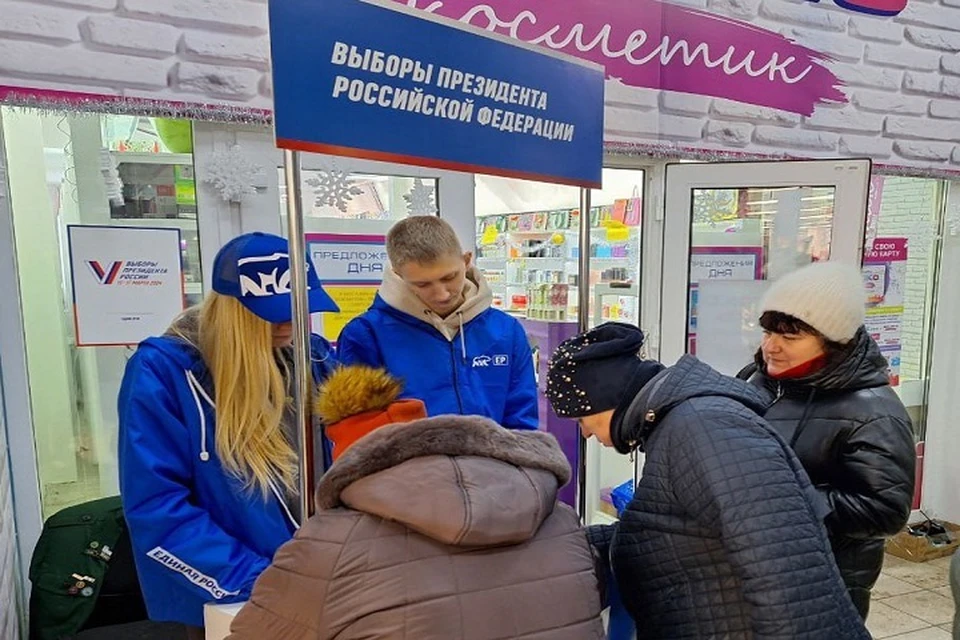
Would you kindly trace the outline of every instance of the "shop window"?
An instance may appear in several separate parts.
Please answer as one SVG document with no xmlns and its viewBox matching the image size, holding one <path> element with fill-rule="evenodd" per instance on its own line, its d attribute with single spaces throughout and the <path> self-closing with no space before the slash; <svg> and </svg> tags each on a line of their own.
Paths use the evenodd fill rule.
<svg viewBox="0 0 960 640">
<path fill-rule="evenodd" d="M 591 206 L 593 210 L 591 224 L 590 279 L 590 327 L 612 320 L 639 326 L 641 249 L 644 175 L 643 170 L 603 169 L 603 188 L 591 191 Z M 630 457 L 624 456 L 592 439 L 587 445 L 587 464 L 594 470 L 587 473 L 587 512 L 584 517 L 588 523 L 606 522 L 616 516 L 614 493 L 620 487 L 632 484 L 635 468 Z"/>
<path fill-rule="evenodd" d="M 889 176 L 875 176 L 872 181 L 866 228 L 868 250 L 864 253 L 864 278 L 869 288 L 868 313 L 868 327 L 881 346 L 891 365 L 891 380 L 911 414 L 918 439 L 924 439 L 926 413 L 925 408 L 929 361 L 929 349 L 933 331 L 934 288 L 939 246 L 939 232 L 943 216 L 945 183 L 938 180 Z"/>
<path fill-rule="evenodd" d="M 829 259 L 834 215 L 835 190 L 831 187 L 785 187 L 777 188 L 694 189 L 691 236 L 688 352 L 709 362 L 725 373 L 734 374 L 749 362 L 759 345 L 760 335 L 756 306 L 766 289 L 767 283 L 809 262 Z"/>
<path fill-rule="evenodd" d="M 4 135 L 15 234 L 34 436 L 37 449 L 43 513 L 45 518 L 67 506 L 118 493 L 117 460 L 117 394 L 126 362 L 135 346 L 80 346 L 75 327 L 73 277 L 67 227 L 158 229 L 169 239 L 171 230 L 179 230 L 183 288 L 182 306 L 177 292 L 169 321 L 180 307 L 198 303 L 202 295 L 196 192 L 193 171 L 191 122 L 144 117 L 89 114 L 62 115 L 31 110 L 2 108 L 0 112 Z"/>
<path fill-rule="evenodd" d="M 547 360 L 562 340 L 577 333 L 580 304 L 587 304 L 591 326 L 608 321 L 638 324 L 641 232 L 644 174 L 642 170 L 603 169 L 603 188 L 591 191 L 591 209 L 586 216 L 581 215 L 580 192 L 578 188 L 476 175 L 475 203 L 478 262 L 493 290 L 495 305 L 521 319 L 532 346 L 541 394 L 541 428 L 555 435 L 573 467 L 578 468 L 579 432 L 573 421 L 557 419 L 542 396 L 546 382 L 544 376 Z M 605 521 L 615 514 L 611 491 L 634 477 L 632 461 L 591 441 L 587 451 L 587 523 Z M 587 274 L 580 273 L 580 251 L 589 251 L 591 268 Z M 562 490 L 559 498 L 573 505 L 576 487 L 572 484 Z M 590 246 L 583 248 L 579 242 L 582 224 L 590 225 Z M 589 280 L 589 300 L 580 300 L 579 283 L 582 276 Z"/>
<path fill-rule="evenodd" d="M 688 350 L 728 373 L 735 373 L 757 348 L 761 339 L 755 307 L 766 288 L 766 283 L 809 262 L 830 259 L 832 235 L 835 218 L 833 188 L 814 187 L 770 189 L 699 189 L 694 192 L 692 226 Z M 926 384 L 939 230 L 942 216 L 944 183 L 937 180 L 874 175 L 866 223 L 866 249 L 863 254 L 863 274 L 868 293 L 866 325 L 889 362 L 891 382 L 912 415 L 919 440 L 924 434 Z M 733 325 L 738 327 L 736 340 L 722 339 Z"/>
<path fill-rule="evenodd" d="M 439 194 L 441 178 L 436 174 L 400 165 L 381 165 L 385 173 L 374 172 L 351 161 L 320 154 L 305 153 L 301 157 L 301 197 L 306 249 L 318 271 L 321 282 L 340 308 L 340 313 L 314 314 L 312 329 L 335 344 L 345 324 L 370 309 L 389 263 L 386 257 L 386 236 L 395 223 L 413 215 L 442 216 Z M 279 195 L 280 234 L 288 235 L 287 208 L 287 191 L 283 166 L 276 173 Z M 357 255 L 356 259 L 332 256 L 330 247 L 345 249 L 339 255 Z M 396 175 L 406 169 L 416 175 Z"/>
<path fill-rule="evenodd" d="M 494 306 L 520 317 L 558 321 L 576 321 L 579 304 L 577 295 L 580 215 L 580 192 L 578 188 L 542 183 L 477 175 L 475 189 L 477 262 L 493 291 Z"/>
<path fill-rule="evenodd" d="M 494 292 L 494 305 L 508 312 L 531 319 L 553 321 L 576 321 L 580 303 L 578 296 L 581 215 L 579 188 L 477 175 L 476 180 L 476 235 L 478 262 Z M 639 305 L 636 294 L 639 277 L 643 170 L 603 169 L 603 190 L 592 190 L 588 223 L 591 229 L 590 254 L 590 324 L 614 320 L 636 324 Z"/>
<path fill-rule="evenodd" d="M 381 221 L 394 222 L 411 215 L 438 215 L 437 193 L 438 179 L 351 173 L 342 172 L 335 169 L 314 169 L 304 168 L 301 172 L 304 219 L 328 219 L 352 221 Z M 286 189 L 282 166 L 278 171 L 280 195 L 281 216 L 286 215 Z M 309 155 L 304 162 L 310 162 Z"/>
</svg>

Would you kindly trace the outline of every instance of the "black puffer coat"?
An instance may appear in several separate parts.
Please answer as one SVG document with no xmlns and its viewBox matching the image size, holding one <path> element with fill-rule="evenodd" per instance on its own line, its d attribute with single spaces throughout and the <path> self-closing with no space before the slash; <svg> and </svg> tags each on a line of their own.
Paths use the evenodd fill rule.
<svg viewBox="0 0 960 640">
<path fill-rule="evenodd" d="M 617 525 L 591 528 L 589 534 L 598 551 L 610 559 L 624 603 L 637 624 L 638 638 L 664 640 L 721 638 L 732 640 L 869 640 L 870 636 L 846 595 L 821 519 L 826 510 L 821 496 L 814 490 L 795 455 L 758 414 L 772 399 L 761 389 L 722 375 L 695 359 L 688 357 L 661 373 L 615 413 L 612 432 L 614 444 L 622 452 L 638 446 L 647 452 L 644 467 L 634 498 Z"/>
<path fill-rule="evenodd" d="M 778 381 L 766 375 L 762 359 L 758 353 L 756 364 L 743 371 L 740 376 L 773 393 L 776 399 L 764 417 L 793 448 L 815 486 L 825 495 L 831 508 L 826 523 L 838 564 L 852 598 L 863 616 L 868 612 L 870 592 L 880 573 L 883 561 L 884 537 L 898 533 L 906 523 L 910 513 L 915 481 L 915 447 L 910 418 L 888 380 L 887 363 L 873 339 L 862 328 L 846 350 L 820 371 L 802 380 Z"/>
</svg>

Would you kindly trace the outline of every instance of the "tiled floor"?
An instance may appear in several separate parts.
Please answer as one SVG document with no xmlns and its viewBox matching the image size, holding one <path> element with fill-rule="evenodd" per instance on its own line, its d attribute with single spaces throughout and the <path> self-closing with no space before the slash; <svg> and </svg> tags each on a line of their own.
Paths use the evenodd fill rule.
<svg viewBox="0 0 960 640">
<path fill-rule="evenodd" d="M 867 626 L 875 639 L 916 640 L 951 640 L 951 634 L 954 605 L 949 586 L 949 568 L 950 558 L 943 558 L 924 563 L 912 563 L 887 554 L 882 575 L 874 590 Z"/>
</svg>

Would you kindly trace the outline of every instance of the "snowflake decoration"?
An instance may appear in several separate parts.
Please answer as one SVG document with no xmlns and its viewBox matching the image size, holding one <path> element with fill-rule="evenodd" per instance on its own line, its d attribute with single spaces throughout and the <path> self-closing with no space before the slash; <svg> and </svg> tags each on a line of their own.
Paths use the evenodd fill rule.
<svg viewBox="0 0 960 640">
<path fill-rule="evenodd" d="M 107 148 L 101 149 L 100 158 L 101 173 L 103 177 L 107 196 L 112 205 L 122 206 L 124 202 L 123 193 L 123 184 L 119 173 L 117 161 Z"/>
<path fill-rule="evenodd" d="M 715 223 L 719 221 L 736 218 L 738 203 L 737 192 L 733 190 L 710 189 L 701 191 L 695 195 L 693 206 L 693 217 L 695 222 L 702 223 Z"/>
<path fill-rule="evenodd" d="M 316 206 L 329 206 L 337 208 L 343 213 L 347 212 L 348 204 L 354 197 L 362 194 L 363 190 L 355 185 L 349 178 L 347 173 L 334 169 L 329 171 L 325 170 L 318 172 L 320 178 L 310 178 L 304 181 L 313 188 L 313 193 L 316 197 L 315 202 Z"/>
<path fill-rule="evenodd" d="M 415 178 L 414 184 L 409 193 L 403 196 L 407 204 L 408 215 L 435 215 L 437 211 L 434 201 L 434 187 L 425 185 L 420 178 Z"/>
<path fill-rule="evenodd" d="M 234 145 L 228 149 L 215 151 L 211 156 L 207 168 L 207 174 L 203 181 L 218 190 L 222 199 L 226 202 L 242 202 L 246 197 L 258 193 L 254 183 L 263 176 L 264 169 L 244 156 L 239 145 Z"/>
</svg>

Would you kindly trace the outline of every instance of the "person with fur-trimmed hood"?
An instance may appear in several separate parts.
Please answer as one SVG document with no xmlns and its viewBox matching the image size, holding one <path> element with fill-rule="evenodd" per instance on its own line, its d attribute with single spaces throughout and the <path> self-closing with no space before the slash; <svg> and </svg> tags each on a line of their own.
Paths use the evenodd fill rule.
<svg viewBox="0 0 960 640">
<path fill-rule="evenodd" d="M 539 431 L 510 431 L 484 417 L 447 415 L 427 418 L 424 403 L 415 399 L 398 400 L 403 385 L 383 370 L 351 365 L 335 371 L 320 389 L 315 408 L 326 424 L 335 461 L 316 488 L 316 513 L 299 531 L 294 540 L 283 547 L 256 584 L 251 599 L 233 622 L 231 639 L 337 640 L 390 638 L 495 640 L 501 638 L 568 640 L 604 639 L 601 604 L 592 552 L 574 511 L 556 501 L 558 489 L 570 479 L 571 469 L 554 437 Z"/>
</svg>

